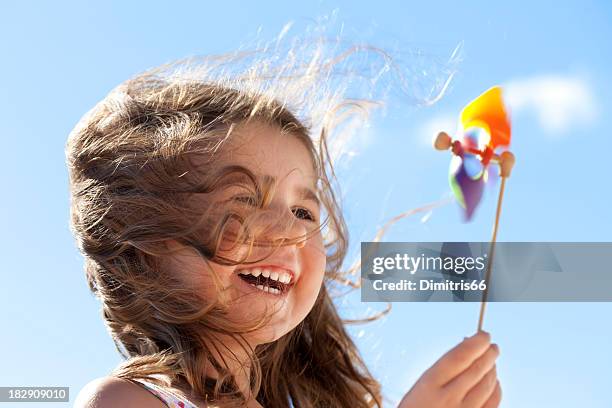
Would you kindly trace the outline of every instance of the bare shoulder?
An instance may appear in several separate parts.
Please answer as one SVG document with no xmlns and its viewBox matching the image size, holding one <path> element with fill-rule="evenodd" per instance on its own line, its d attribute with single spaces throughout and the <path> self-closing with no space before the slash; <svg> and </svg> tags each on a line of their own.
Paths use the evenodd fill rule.
<svg viewBox="0 0 612 408">
<path fill-rule="evenodd" d="M 109 408 L 113 407 L 126 406 L 138 408 L 140 407 L 165 408 L 166 406 L 155 396 L 141 387 L 127 380 L 110 376 L 96 379 L 90 382 L 81 390 L 76 398 L 74 405 L 75 408 Z"/>
</svg>

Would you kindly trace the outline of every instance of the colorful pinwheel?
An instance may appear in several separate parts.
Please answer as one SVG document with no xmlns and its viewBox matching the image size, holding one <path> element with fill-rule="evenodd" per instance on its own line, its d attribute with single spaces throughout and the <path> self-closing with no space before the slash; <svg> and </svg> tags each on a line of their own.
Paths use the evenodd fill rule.
<svg viewBox="0 0 612 408">
<path fill-rule="evenodd" d="M 451 149 L 453 154 L 449 171 L 449 179 L 452 190 L 458 202 L 464 210 L 465 220 L 469 221 L 482 198 L 484 187 L 488 178 L 489 166 L 492 162 L 497 162 L 500 166 L 500 175 L 504 178 L 504 169 L 509 177 L 513 162 L 513 156 L 508 150 L 511 138 L 511 129 L 510 120 L 502 98 L 502 89 L 496 86 L 488 90 L 466 106 L 461 113 L 457 138 L 453 142 L 447 133 L 443 132 L 439 133 L 435 142 L 435 148 L 439 150 Z"/>
<path fill-rule="evenodd" d="M 509 177 L 515 162 L 514 155 L 508 150 L 511 139 L 511 128 L 509 116 L 502 97 L 502 90 L 499 86 L 495 86 L 485 92 L 467 105 L 461 113 L 458 137 L 454 142 L 446 132 L 439 132 L 433 146 L 439 150 L 451 150 L 453 154 L 449 174 L 450 184 L 457 200 L 464 210 L 466 222 L 471 219 L 482 197 L 485 183 L 486 183 L 490 164 L 496 162 L 499 166 L 499 174 L 502 179 L 498 199 L 497 208 L 485 278 L 486 288 L 483 293 L 478 326 L 478 331 L 482 330 L 485 308 L 487 299 L 495 246 L 506 179 Z"/>
</svg>

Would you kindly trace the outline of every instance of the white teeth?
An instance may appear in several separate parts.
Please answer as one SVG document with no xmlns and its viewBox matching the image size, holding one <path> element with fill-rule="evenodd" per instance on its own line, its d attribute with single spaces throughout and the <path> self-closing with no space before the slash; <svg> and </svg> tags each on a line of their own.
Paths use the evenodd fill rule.
<svg viewBox="0 0 612 408">
<path fill-rule="evenodd" d="M 284 283 L 285 284 L 289 284 L 292 279 L 292 274 L 288 273 L 281 270 L 274 270 L 257 267 L 252 269 L 247 269 L 237 272 L 242 275 L 251 275 L 255 277 L 259 277 L 260 275 L 266 278 Z"/>
<path fill-rule="evenodd" d="M 275 294 L 277 295 L 281 294 L 281 291 L 279 289 L 267 286 L 259 285 L 252 285 L 254 286 L 258 289 L 264 292 L 269 293 Z"/>
</svg>

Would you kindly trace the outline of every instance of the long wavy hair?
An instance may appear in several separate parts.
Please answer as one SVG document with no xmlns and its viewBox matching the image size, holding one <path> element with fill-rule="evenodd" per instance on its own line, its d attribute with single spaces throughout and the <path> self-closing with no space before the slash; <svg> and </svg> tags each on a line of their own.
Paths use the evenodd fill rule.
<svg viewBox="0 0 612 408">
<path fill-rule="evenodd" d="M 323 89 L 331 74 L 330 67 L 343 60 L 347 54 L 329 64 L 315 53 L 309 66 L 286 60 L 275 70 L 262 60 L 230 75 L 227 70 L 253 55 L 242 53 L 231 56 L 184 60 L 149 70 L 122 83 L 83 117 L 69 136 L 66 151 L 71 193 L 71 228 L 84 257 L 86 278 L 90 289 L 101 302 L 103 319 L 120 353 L 126 360 L 112 372 L 117 377 L 163 382 L 158 375 L 166 376 L 170 384 L 187 384 L 193 392 L 212 404 L 243 406 L 246 397 L 239 392 L 222 354 L 224 336 L 232 337 L 250 353 L 251 390 L 264 407 L 319 407 L 381 407 L 380 385 L 368 371 L 335 308 L 328 289 L 332 282 L 343 282 L 342 267 L 348 244 L 348 233 L 334 189 L 335 177 L 328 144 L 329 134 L 347 122 L 348 112 L 367 112 L 374 104 L 366 100 L 340 99 L 341 94 Z M 234 321 L 227 315 L 227 305 L 217 299 L 203 299 L 194 289 L 185 287 L 163 267 L 167 240 L 175 240 L 196 250 L 204 260 L 233 266 L 246 260 L 227 257 L 221 246 L 228 234 L 236 245 L 257 245 L 257 220 L 270 197 L 270 186 L 261 185 L 247 169 L 238 167 L 220 168 L 217 157 L 237 126 L 254 122 L 271 124 L 302 141 L 310 153 L 318 178 L 317 189 L 325 219 L 319 227 L 323 231 L 327 262 L 324 281 L 312 310 L 298 326 L 276 341 L 249 350 L 244 335 L 265 325 L 267 318 L 246 325 Z M 237 182 L 251 190 L 258 204 L 248 214 L 243 207 L 214 200 L 216 192 Z M 196 194 L 211 198 L 194 207 L 188 198 Z M 212 367 L 220 374 L 214 378 L 204 376 L 204 367 Z M 310 108 L 308 119 L 298 119 L 297 111 Z M 278 244 L 294 244 L 308 235 Z"/>
<path fill-rule="evenodd" d="M 383 406 L 380 385 L 369 372 L 335 308 L 332 296 L 334 287 L 355 286 L 349 272 L 342 270 L 348 248 L 348 232 L 337 196 L 338 187 L 333 164 L 348 153 L 347 144 L 373 108 L 381 104 L 372 89 L 388 92 L 405 91 L 413 85 L 386 52 L 368 45 L 346 44 L 328 39 L 280 41 L 287 32 L 284 28 L 278 39 L 253 50 L 177 61 L 143 72 L 117 86 L 79 121 L 69 136 L 66 149 L 71 195 L 71 228 L 84 259 L 88 287 L 101 302 L 103 319 L 119 352 L 126 359 L 111 374 L 126 379 L 142 379 L 168 386 L 180 384 L 212 405 L 243 406 L 245 401 L 222 355 L 231 352 L 222 340 L 231 337 L 250 356 L 251 391 L 265 407 L 374 407 Z M 270 247 L 271 252 L 283 245 L 292 245 L 322 231 L 327 261 L 324 281 L 312 310 L 298 326 L 277 340 L 251 349 L 244 337 L 267 323 L 269 315 L 248 324 L 232 319 L 222 298 L 207 299 L 181 282 L 164 267 L 169 252 L 166 242 L 172 239 L 194 250 L 206 262 L 234 265 L 245 263 L 255 245 Z M 297 137 L 309 151 L 318 180 L 317 189 L 323 220 L 318 228 L 303 236 L 269 243 L 261 239 L 268 228 L 289 228 L 294 220 L 277 220 L 272 226 L 261 222 L 274 189 L 242 166 L 220 167 L 219 158 L 237 126 L 257 122 L 276 126 L 289 137 Z M 216 200 L 218 191 L 239 184 L 255 200 L 248 206 Z M 445 90 L 452 74 L 430 87 L 425 85 L 418 103 L 433 104 Z M 249 248 L 244 257 L 231 256 L 236 248 Z M 381 80 L 386 73 L 396 77 L 385 85 Z M 213 378 L 205 376 L 209 368 L 219 374 Z M 192 197 L 203 198 L 193 205 Z M 414 65 L 416 72 L 427 72 Z"/>
</svg>

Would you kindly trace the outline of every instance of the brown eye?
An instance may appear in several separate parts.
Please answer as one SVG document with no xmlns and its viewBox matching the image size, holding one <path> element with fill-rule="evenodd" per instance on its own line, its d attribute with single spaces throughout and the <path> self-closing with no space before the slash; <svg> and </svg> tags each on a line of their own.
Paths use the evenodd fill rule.
<svg viewBox="0 0 612 408">
<path fill-rule="evenodd" d="M 300 207 L 296 208 L 295 207 L 292 211 L 293 213 L 297 218 L 304 219 L 311 221 L 315 221 L 315 218 L 310 211 L 304 208 Z"/>
</svg>

